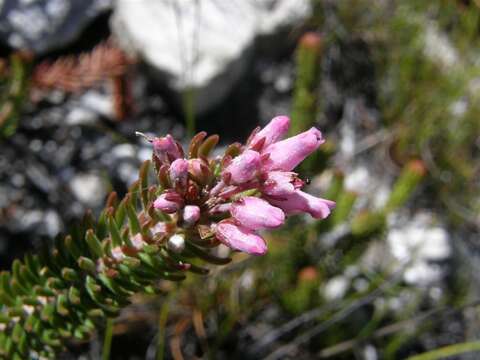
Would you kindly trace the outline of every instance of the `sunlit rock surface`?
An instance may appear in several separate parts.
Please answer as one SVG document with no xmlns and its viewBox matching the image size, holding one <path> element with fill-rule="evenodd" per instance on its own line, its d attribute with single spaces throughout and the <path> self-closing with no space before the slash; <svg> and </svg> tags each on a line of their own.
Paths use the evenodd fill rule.
<svg viewBox="0 0 480 360">
<path fill-rule="evenodd" d="M 201 112 L 210 109 L 224 98 L 247 68 L 250 61 L 255 40 L 261 37 L 267 37 L 298 24 L 310 14 L 310 1 L 298 0 L 224 1 L 177 1 L 119 0 L 116 4 L 112 24 L 113 30 L 122 46 L 144 59 L 179 97 L 184 89 L 193 88 L 196 92 L 196 110 Z M 274 41 L 269 46 L 286 46 L 286 41 Z"/>
<path fill-rule="evenodd" d="M 37 53 L 43 53 L 60 48 L 74 41 L 91 21 L 93 19 L 110 8 L 112 0 L 72 0 L 68 1 L 62 0 L 2 0 L 0 4 L 0 39 L 12 47 L 18 49 L 27 50 Z"/>
</svg>

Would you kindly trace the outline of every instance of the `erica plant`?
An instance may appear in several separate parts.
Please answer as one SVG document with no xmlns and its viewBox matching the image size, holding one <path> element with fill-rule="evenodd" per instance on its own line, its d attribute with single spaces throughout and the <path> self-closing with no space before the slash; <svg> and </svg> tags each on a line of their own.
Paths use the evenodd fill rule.
<svg viewBox="0 0 480 360">
<path fill-rule="evenodd" d="M 187 152 L 169 135 L 159 138 L 146 137 L 153 145 L 152 161 L 145 162 L 141 168 L 139 179 L 120 202 L 114 192 L 108 198 L 106 207 L 96 222 L 88 213 L 82 223 L 73 229 L 70 235 L 58 238 L 54 248 L 39 255 L 26 255 L 24 261 L 14 260 L 11 272 L 3 272 L 0 277 L 0 358 L 52 357 L 64 348 L 64 342 L 72 337 L 86 339 L 105 318 L 116 316 L 122 307 L 128 305 L 130 296 L 138 292 L 157 293 L 156 282 L 161 279 L 179 281 L 184 279 L 186 271 L 207 274 L 209 270 L 201 266 L 200 262 L 222 265 L 228 263 L 230 259 L 217 257 L 211 249 L 223 244 L 235 250 L 254 255 L 264 255 L 268 247 L 258 231 L 279 227 L 284 223 L 286 216 L 299 213 L 308 213 L 319 220 L 327 217 L 334 206 L 334 202 L 309 195 L 301 190 L 304 183 L 293 170 L 324 142 L 321 132 L 314 128 L 282 141 L 289 129 L 289 119 L 283 115 L 275 118 L 265 127 L 254 131 L 245 144 L 236 143 L 229 146 L 222 156 L 209 156 L 219 139 L 217 135 L 208 137 L 202 132 L 193 137 Z"/>
</svg>

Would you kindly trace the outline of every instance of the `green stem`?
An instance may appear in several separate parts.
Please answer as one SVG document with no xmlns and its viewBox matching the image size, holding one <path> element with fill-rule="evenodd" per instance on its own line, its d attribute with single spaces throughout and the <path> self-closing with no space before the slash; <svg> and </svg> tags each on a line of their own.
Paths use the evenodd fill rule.
<svg viewBox="0 0 480 360">
<path fill-rule="evenodd" d="M 156 360 L 164 360 L 165 344 L 165 331 L 168 318 L 169 310 L 169 302 L 167 299 L 161 307 L 160 310 L 158 325 L 157 346 L 156 356 Z"/>
<path fill-rule="evenodd" d="M 463 354 L 469 352 L 478 352 L 480 355 L 480 341 L 475 341 L 471 342 L 467 342 L 447 346 L 410 357 L 406 360 L 433 360 L 442 359 L 456 355 Z"/>
<path fill-rule="evenodd" d="M 191 137 L 195 134 L 196 129 L 195 106 L 195 90 L 192 88 L 188 88 L 183 91 L 183 110 L 185 114 L 187 133 L 188 136 Z"/>
<path fill-rule="evenodd" d="M 108 318 L 106 322 L 106 326 L 104 340 L 102 354 L 102 360 L 109 360 L 110 358 L 111 348 L 113 333 L 113 320 L 112 318 Z"/>
</svg>

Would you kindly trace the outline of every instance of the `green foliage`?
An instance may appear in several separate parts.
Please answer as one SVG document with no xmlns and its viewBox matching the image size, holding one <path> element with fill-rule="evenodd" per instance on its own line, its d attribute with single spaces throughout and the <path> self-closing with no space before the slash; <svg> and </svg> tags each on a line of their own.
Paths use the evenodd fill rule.
<svg viewBox="0 0 480 360">
<path fill-rule="evenodd" d="M 296 52 L 296 77 L 292 105 L 292 112 L 291 114 L 292 122 L 290 130 L 290 134 L 297 134 L 307 130 L 315 123 L 318 108 L 317 101 L 317 88 L 319 81 L 320 58 L 322 47 L 322 38 L 317 34 L 313 32 L 308 32 L 301 37 Z"/>
<path fill-rule="evenodd" d="M 161 292 L 155 285 L 159 280 L 180 281 L 185 278 L 185 270 L 205 274 L 207 270 L 191 263 L 197 256 L 210 263 L 225 264 L 230 259 L 221 259 L 207 253 L 200 245 L 187 242 L 187 250 L 180 255 L 169 252 L 164 240 L 147 235 L 150 228 L 160 220 L 161 215 L 153 210 L 153 202 L 161 188 L 157 185 L 148 185 L 148 160 L 140 169 L 140 180 L 133 185 L 123 200 L 118 202 L 114 194 L 109 197 L 106 207 L 96 223 L 88 213 L 82 224 L 72 230 L 70 235 L 57 238 L 53 249 L 44 251 L 41 255 L 26 255 L 23 261 L 15 260 L 11 272 L 3 272 L 0 276 L 0 297 L 2 304 L 0 310 L 2 327 L 0 333 L 0 359 L 25 358 L 29 356 L 52 357 L 65 346 L 65 341 L 71 338 L 87 339 L 96 328 L 103 325 L 106 318 L 115 317 L 123 307 L 129 304 L 131 295 L 140 292 L 155 294 Z M 141 247 L 134 245 L 131 238 L 142 233 L 143 242 Z"/>
<path fill-rule="evenodd" d="M 395 7 L 391 21 L 385 25 L 384 51 L 376 54 L 381 73 L 380 90 L 381 106 L 387 123 L 398 131 L 396 146 L 397 161 L 403 162 L 410 157 L 423 157 L 430 174 L 430 178 L 442 202 L 447 205 L 450 212 L 462 216 L 463 220 L 468 220 L 464 214 L 459 214 L 458 205 L 476 213 L 480 206 L 472 195 L 478 193 L 475 177 L 478 172 L 478 163 L 475 159 L 477 135 L 480 131 L 478 119 L 478 96 L 475 86 L 480 70 L 477 59 L 477 50 L 480 43 L 477 35 L 480 12 L 474 2 L 464 6 L 454 1 L 425 2 L 405 1 Z"/>
<path fill-rule="evenodd" d="M 408 360 L 435 360 L 449 358 L 453 356 L 473 352 L 480 353 L 480 341 L 469 342 L 456 344 L 448 346 L 438 349 L 427 352 L 419 355 L 413 356 L 408 358 Z"/>
<path fill-rule="evenodd" d="M 314 125 L 317 120 L 317 115 L 320 109 L 317 95 L 320 75 L 320 68 L 323 40 L 321 36 L 315 32 L 307 32 L 299 40 L 295 54 L 296 77 L 293 95 L 291 117 L 290 135 L 294 135 L 307 130 Z M 330 147 L 328 145 L 323 147 L 312 155 L 302 163 L 301 169 L 309 173 L 318 170 L 324 163 L 329 154 Z"/>
<path fill-rule="evenodd" d="M 21 109 L 28 95 L 29 83 L 29 62 L 26 56 L 17 53 L 10 56 L 9 63 L 3 62 L 0 65 L 0 137 L 7 137 L 12 135 L 16 130 L 20 115 Z"/>
<path fill-rule="evenodd" d="M 399 208 L 405 204 L 406 200 L 410 197 L 412 193 L 419 183 L 425 176 L 425 168 L 422 162 L 417 160 L 418 161 L 412 161 L 405 165 L 402 171 L 393 188 L 389 198 L 385 207 L 385 211 L 389 212 L 395 209 Z"/>
<path fill-rule="evenodd" d="M 478 3 L 474 1 L 424 1 L 408 0 L 395 3 L 356 0 L 350 1 L 331 2 L 329 17 L 334 17 L 336 36 L 360 39 L 370 48 L 376 71 L 377 92 L 382 120 L 393 137 L 391 152 L 394 161 L 402 166 L 414 157 L 422 159 L 429 173 L 428 182 L 437 195 L 434 200 L 442 202 L 452 219 L 474 223 L 475 215 L 480 208 L 480 203 L 475 195 L 479 190 L 476 178 L 479 171 L 477 135 L 480 131 L 478 91 L 480 68 L 478 61 L 480 14 Z M 324 8 L 325 1 L 313 1 L 317 7 Z"/>
</svg>

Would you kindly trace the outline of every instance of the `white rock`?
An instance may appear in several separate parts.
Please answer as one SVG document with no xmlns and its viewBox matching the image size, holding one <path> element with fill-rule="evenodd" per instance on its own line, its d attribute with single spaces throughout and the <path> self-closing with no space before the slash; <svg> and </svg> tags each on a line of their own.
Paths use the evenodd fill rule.
<svg viewBox="0 0 480 360">
<path fill-rule="evenodd" d="M 200 1 L 194 0 L 173 1 L 161 0 L 117 0 L 112 23 L 113 30 L 121 44 L 127 49 L 137 54 L 158 71 L 162 78 L 167 80 L 167 85 L 179 95 L 187 88 L 195 88 L 196 110 L 202 112 L 219 103 L 228 93 L 234 84 L 244 72 L 249 61 L 255 39 L 259 36 L 271 35 L 280 29 L 296 24 L 306 18 L 311 13 L 310 0 L 261 0 L 251 1 L 235 0 L 227 1 L 205 0 Z"/>
<path fill-rule="evenodd" d="M 331 301 L 340 299 L 344 296 L 348 289 L 350 284 L 350 280 L 344 276 L 339 275 L 332 278 L 326 283 L 323 289 L 323 293 L 326 300 Z"/>
<path fill-rule="evenodd" d="M 449 109 L 451 113 L 454 117 L 462 117 L 467 111 L 469 106 L 468 102 L 464 99 L 460 99 L 452 103 L 449 107 Z"/>
<path fill-rule="evenodd" d="M 443 274 L 441 267 L 433 262 L 444 260 L 450 257 L 452 252 L 448 234 L 445 228 L 436 224 L 432 215 L 426 212 L 419 212 L 411 220 L 392 229 L 387 236 L 387 243 L 390 251 L 393 256 L 401 265 L 408 264 L 405 270 L 404 277 L 406 282 L 419 285 L 427 285 L 439 280 Z"/>
<path fill-rule="evenodd" d="M 352 279 L 356 277 L 360 274 L 360 270 L 359 270 L 358 266 L 354 265 L 350 265 L 345 268 L 344 274 L 347 278 Z"/>
<path fill-rule="evenodd" d="M 407 261 L 413 257 L 418 259 L 433 260 L 442 260 L 448 258 L 451 253 L 451 248 L 448 239 L 448 234 L 444 228 L 440 226 L 432 224 L 433 220 L 429 214 L 425 213 L 419 213 L 408 224 L 396 229 L 392 229 L 387 236 L 387 241 L 390 247 L 392 254 L 398 259 L 402 261 Z"/>
<path fill-rule="evenodd" d="M 353 191 L 358 193 L 363 194 L 370 188 L 373 183 L 368 169 L 364 166 L 359 166 L 354 168 L 349 172 L 345 175 L 344 184 L 345 188 L 349 191 Z"/>
<path fill-rule="evenodd" d="M 355 129 L 352 124 L 346 121 L 342 121 L 340 128 L 340 132 L 341 138 L 339 145 L 339 149 L 342 154 L 346 159 L 350 159 L 354 156 L 356 148 L 356 144 L 358 141 L 355 135 Z"/>
<path fill-rule="evenodd" d="M 90 90 L 81 96 L 80 100 L 81 106 L 98 114 L 102 115 L 106 117 L 112 118 L 114 115 L 113 103 L 110 96 L 107 94 L 101 93 L 95 90 Z"/>
<path fill-rule="evenodd" d="M 373 172 L 369 167 L 369 165 L 360 163 L 350 167 L 347 167 L 345 174 L 344 185 L 346 190 L 354 192 L 360 195 L 356 203 L 356 207 L 360 208 L 366 205 L 370 206 L 376 209 L 382 208 L 388 200 L 391 190 L 389 179 L 387 174 L 381 174 Z"/>
<path fill-rule="evenodd" d="M 57 212 L 53 210 L 48 210 L 44 215 L 44 217 L 45 229 L 48 235 L 52 238 L 59 234 L 62 229 L 62 222 Z"/>
<path fill-rule="evenodd" d="M 114 157 L 118 159 L 123 158 L 135 158 L 137 152 L 135 147 L 133 145 L 129 144 L 125 143 L 127 144 L 120 144 L 113 147 L 111 152 Z"/>
<path fill-rule="evenodd" d="M 123 181 L 129 186 L 133 184 L 138 178 L 138 166 L 133 164 L 129 162 L 122 162 L 117 165 L 117 171 L 119 178 Z"/>
<path fill-rule="evenodd" d="M 358 278 L 353 281 L 353 287 L 358 293 L 362 293 L 369 289 L 369 285 L 370 287 L 370 282 L 363 278 Z"/>
<path fill-rule="evenodd" d="M 406 270 L 404 274 L 404 278 L 407 283 L 426 286 L 434 282 L 441 280 L 444 273 L 441 268 L 437 265 L 433 264 L 429 264 L 424 261 L 418 261 L 408 268 Z"/>
<path fill-rule="evenodd" d="M 78 107 L 74 107 L 66 116 L 65 122 L 70 126 L 83 125 L 90 125 L 96 122 L 98 118 L 97 114 L 91 110 Z"/>
<path fill-rule="evenodd" d="M 252 269 L 247 269 L 241 276 L 239 280 L 240 286 L 243 290 L 250 290 L 254 287 L 255 283 L 255 273 Z"/>
<path fill-rule="evenodd" d="M 70 102 L 71 111 L 67 114 L 66 119 L 67 124 L 72 125 L 91 125 L 97 122 L 100 116 L 104 116 L 108 118 L 114 118 L 114 112 L 113 105 L 111 97 L 96 90 L 89 90 L 77 98 Z"/>
<path fill-rule="evenodd" d="M 440 31 L 434 23 L 428 23 L 425 30 L 424 43 L 424 49 L 425 55 L 446 69 L 450 68 L 458 64 L 459 60 L 458 52 L 446 34 Z"/>
<path fill-rule="evenodd" d="M 143 161 L 151 159 L 152 155 L 152 146 L 150 145 L 146 146 L 142 146 L 139 150 L 137 156 L 139 160 L 143 162 Z"/>
<path fill-rule="evenodd" d="M 0 1 L 0 36 L 6 39 L 10 46 L 19 49 L 26 49 L 38 53 L 42 53 L 59 48 L 73 41 L 93 18 L 111 7 L 111 0 L 31 0 L 11 1 Z"/>
<path fill-rule="evenodd" d="M 99 175 L 95 174 L 78 174 L 71 180 L 70 185 L 72 192 L 77 199 L 81 202 L 88 206 L 94 207 L 102 204 L 107 191 L 106 185 L 103 179 Z"/>
<path fill-rule="evenodd" d="M 44 215 L 42 211 L 38 210 L 27 210 L 22 214 L 21 219 L 22 224 L 24 228 L 28 228 L 34 226 L 36 226 L 42 222 L 43 216 Z"/>
<path fill-rule="evenodd" d="M 366 360 L 377 360 L 379 357 L 375 346 L 369 344 L 365 346 L 362 352 L 363 352 L 363 358 Z"/>
</svg>

